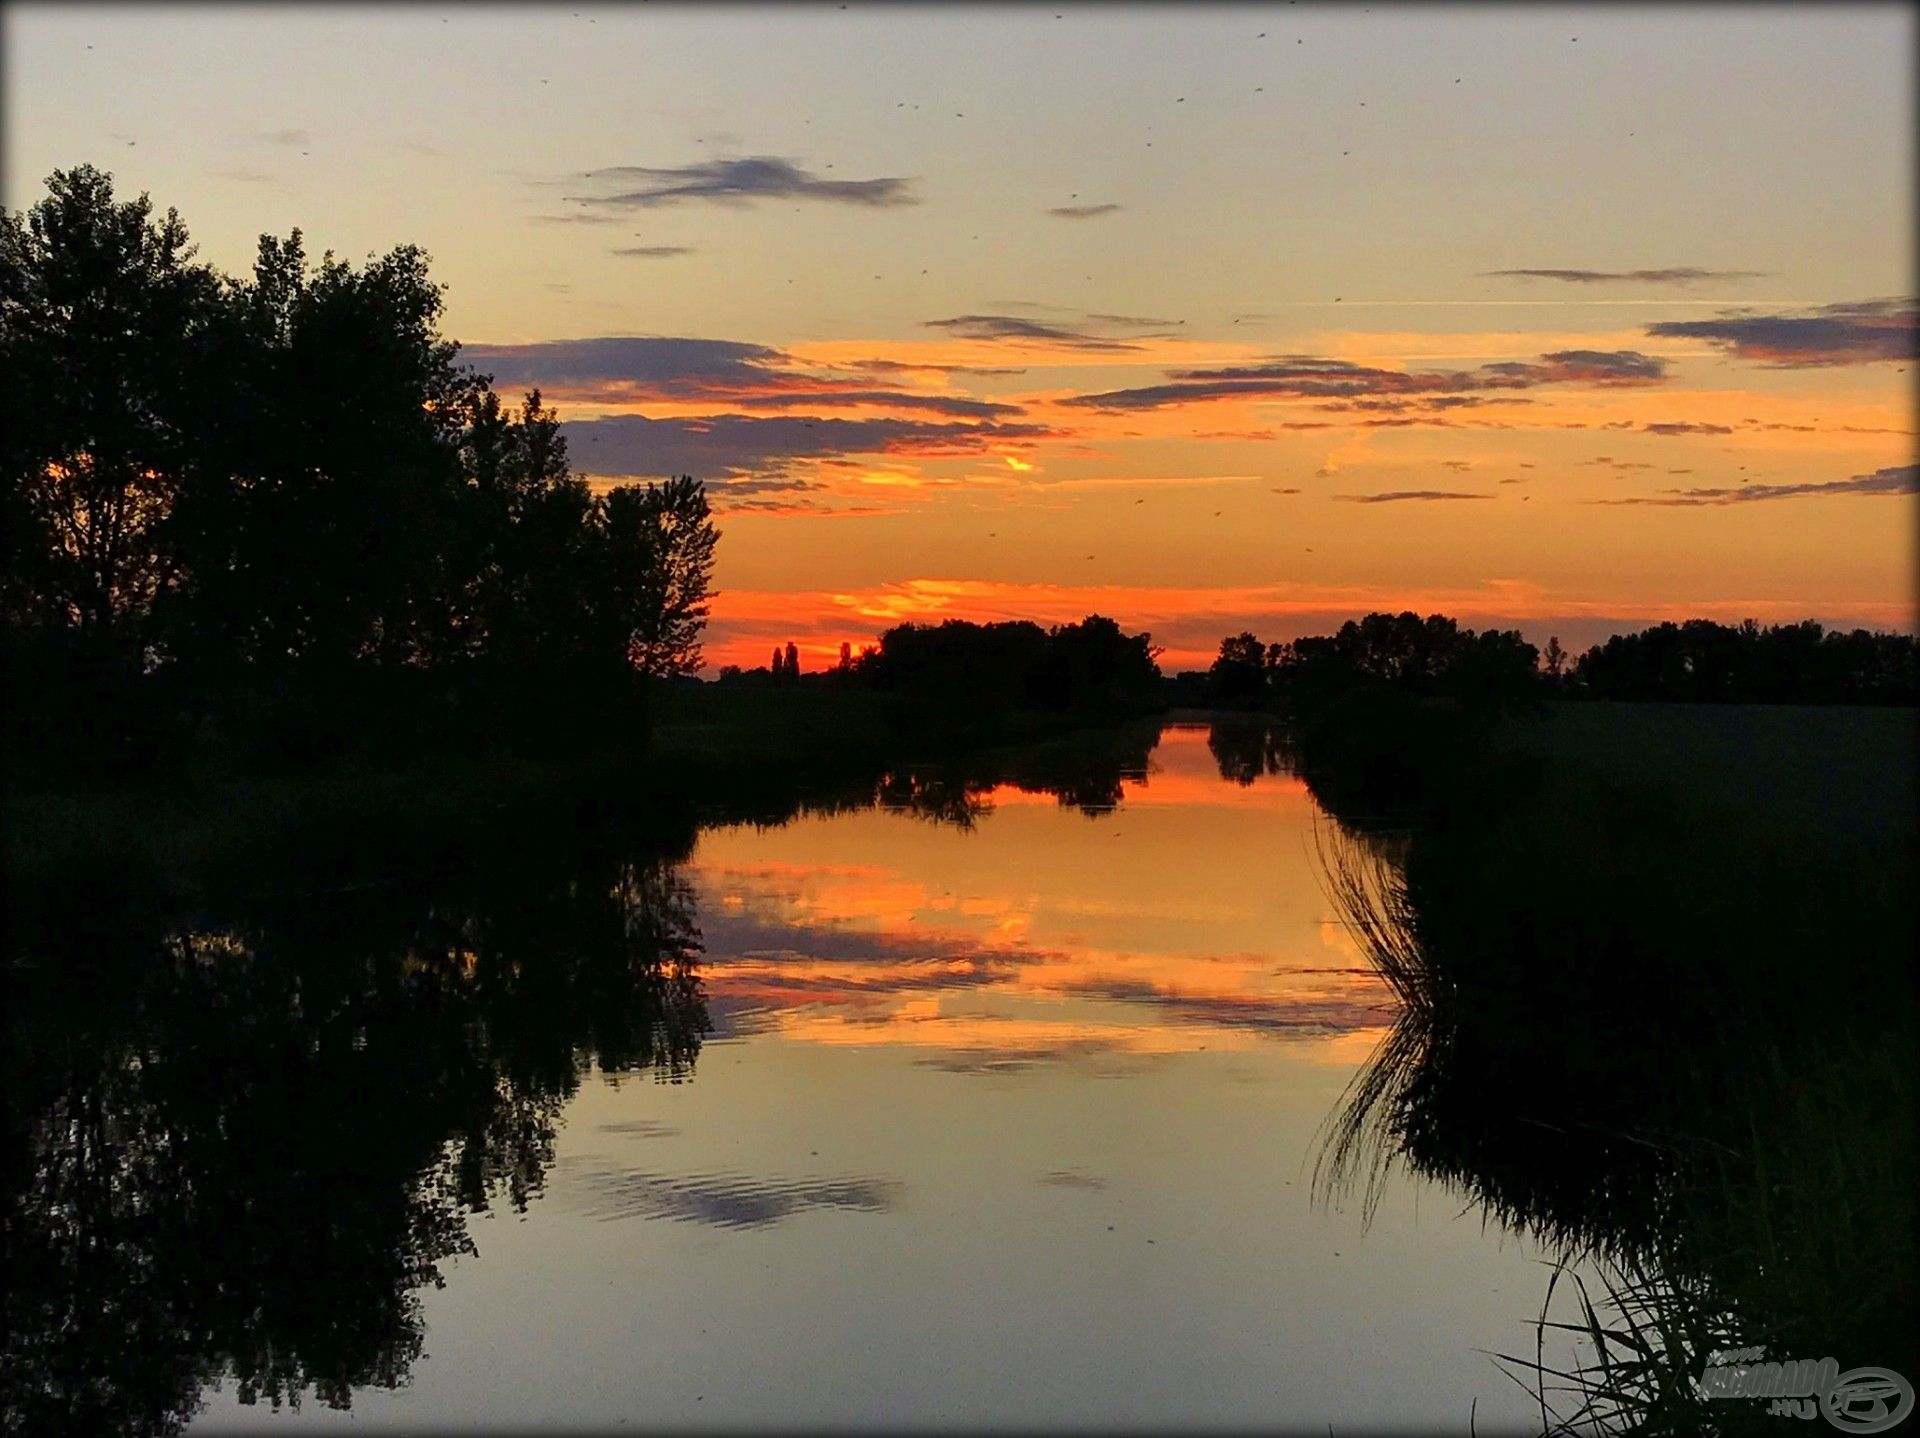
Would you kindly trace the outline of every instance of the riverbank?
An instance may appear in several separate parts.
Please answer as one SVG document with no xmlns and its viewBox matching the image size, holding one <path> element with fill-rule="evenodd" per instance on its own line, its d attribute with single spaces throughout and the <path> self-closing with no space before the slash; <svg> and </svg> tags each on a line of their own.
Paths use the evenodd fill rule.
<svg viewBox="0 0 1920 1438">
<path fill-rule="evenodd" d="M 1395 845 L 1333 844 L 1332 887 L 1347 922 L 1402 1000 L 1401 1014 L 1335 1127 L 1328 1172 L 1350 1177 L 1386 1153 L 1602 1270 L 1581 1327 L 1593 1365 L 1573 1375 L 1539 1372 L 1524 1355 L 1511 1365 L 1589 1418 L 1614 1414 L 1623 1430 L 1694 1431 L 1706 1419 L 1693 1380 L 1716 1347 L 1833 1353 L 1846 1365 L 1899 1364 L 1914 1350 L 1915 1069 L 1913 711 L 1827 707 L 1580 703 L 1480 721 L 1391 701 L 1359 704 L 1340 726 L 1303 725 L 1302 774 L 1342 824 L 1363 834 L 1393 828 Z"/>
<path fill-rule="evenodd" d="M 1575 765 L 1614 783 L 1661 787 L 1734 818 L 1826 840 L 1840 839 L 1876 844 L 1913 840 L 1920 809 L 1915 776 L 1920 769 L 1920 710 L 1893 707 L 1602 702 L 1543 704 L 1537 714 L 1503 720 L 1488 737 L 1497 749 L 1534 756 L 1554 765 Z"/>
</svg>

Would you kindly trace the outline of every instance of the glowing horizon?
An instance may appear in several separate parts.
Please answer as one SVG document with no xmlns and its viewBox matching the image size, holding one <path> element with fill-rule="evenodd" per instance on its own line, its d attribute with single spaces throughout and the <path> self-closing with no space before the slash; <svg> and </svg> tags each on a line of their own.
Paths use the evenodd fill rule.
<svg viewBox="0 0 1920 1438">
<path fill-rule="evenodd" d="M 1420 609 L 1583 647 L 1614 631 L 1685 616 L 1914 629 L 1915 507 L 1911 9 L 1230 6 L 1171 9 L 629 6 L 549 10 L 10 7 L 6 15 L 6 205 L 31 205 L 50 170 L 90 161 L 182 216 L 209 261 L 244 271 L 257 235 L 302 228 L 310 248 L 353 256 L 419 242 L 448 290 L 445 329 L 509 396 L 537 385 L 564 418 L 574 464 L 600 485 L 690 472 L 708 481 L 723 527 L 707 663 L 756 665 L 790 639 L 813 670 L 903 620 L 1109 617 L 1155 636 L 1166 670 L 1202 666 L 1226 633 L 1285 640 L 1373 609 Z"/>
</svg>

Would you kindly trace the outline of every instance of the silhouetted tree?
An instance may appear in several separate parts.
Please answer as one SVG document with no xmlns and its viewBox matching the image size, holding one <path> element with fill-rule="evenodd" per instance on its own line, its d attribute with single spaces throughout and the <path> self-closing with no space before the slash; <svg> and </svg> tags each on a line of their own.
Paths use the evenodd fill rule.
<svg viewBox="0 0 1920 1438">
<path fill-rule="evenodd" d="M 1266 696 L 1267 674 L 1266 649 L 1252 633 L 1244 632 L 1221 640 L 1219 653 L 1209 670 L 1209 697 L 1213 702 L 1225 705 L 1254 705 Z"/>
<path fill-rule="evenodd" d="M 24 214 L 0 212 L 0 463 L 5 506 L 0 598 L 7 684 L 36 703 L 8 706 L 7 754 L 46 766 L 149 762 L 162 742 L 209 743 L 243 758 L 314 759 L 346 749 L 407 751 L 468 740 L 545 747 L 558 731 L 634 694 L 634 681 L 695 673 L 717 539 L 703 487 L 691 477 L 594 496 L 570 467 L 557 416 L 533 392 L 516 409 L 504 403 L 437 330 L 444 302 L 420 249 L 405 245 L 356 267 L 329 254 L 310 264 L 301 232 L 261 239 L 251 276 L 235 281 L 194 262 L 178 215 L 155 220 L 149 200 L 117 203 L 108 177 L 86 166 L 51 176 L 48 196 Z"/>
<path fill-rule="evenodd" d="M 1550 637 L 1543 655 L 1543 660 L 1546 673 L 1550 680 L 1557 684 L 1561 677 L 1568 657 L 1556 635 Z"/>
<path fill-rule="evenodd" d="M 655 678 L 697 673 L 702 661 L 700 635 L 708 612 L 710 580 L 717 537 L 703 483 L 684 475 L 657 485 L 616 487 L 603 498 L 602 511 L 608 561 L 608 599 L 630 661 L 641 674 Z"/>
<path fill-rule="evenodd" d="M 0 211 L 0 458 L 9 506 L 3 595 L 8 623 L 70 631 L 87 648 L 113 647 L 137 663 L 153 604 L 176 574 L 162 530 L 192 459 L 187 434 L 195 417 L 194 388 L 221 310 L 220 281 L 209 268 L 193 263 L 186 229 L 174 210 L 156 220 L 148 198 L 116 203 L 108 176 L 85 165 L 51 176 L 48 195 L 24 214 Z"/>
<path fill-rule="evenodd" d="M 185 228 L 174 211 L 156 220 L 148 198 L 116 203 L 109 178 L 89 165 L 51 176 L 47 196 L 24 214 L 0 210 L 0 521 L 0 596 L 10 756 L 42 751 L 93 764 L 143 763 L 157 738 L 155 716 L 131 697 L 132 687 L 154 662 L 156 606 L 180 576 L 169 520 L 194 459 L 190 436 L 198 429 L 199 387 L 221 318 L 221 286 L 212 270 L 194 263 Z"/>
</svg>

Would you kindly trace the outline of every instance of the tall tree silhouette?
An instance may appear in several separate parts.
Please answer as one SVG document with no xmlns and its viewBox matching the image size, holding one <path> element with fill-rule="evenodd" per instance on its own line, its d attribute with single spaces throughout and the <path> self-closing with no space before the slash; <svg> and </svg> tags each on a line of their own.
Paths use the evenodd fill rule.
<svg viewBox="0 0 1920 1438">
<path fill-rule="evenodd" d="M 109 178 L 89 165 L 53 175 L 47 196 L 24 214 L 0 211 L 0 458 L 9 504 L 4 602 L 9 620 L 70 629 L 89 647 L 111 646 L 137 659 L 154 601 L 174 578 L 174 566 L 161 534 L 188 464 L 195 377 L 220 314 L 220 283 L 211 270 L 194 262 L 185 227 L 173 210 L 157 220 L 147 197 L 116 203 Z"/>
<path fill-rule="evenodd" d="M 658 485 L 614 488 L 602 501 L 607 570 L 607 596 L 629 660 L 641 674 L 655 678 L 696 674 L 702 662 L 701 631 L 709 609 L 711 573 L 717 538 L 703 484 L 684 475 Z"/>
<path fill-rule="evenodd" d="M 327 254 L 312 264 L 301 232 L 261 238 L 251 275 L 235 280 L 195 262 L 178 215 L 155 219 L 150 201 L 116 202 L 109 177 L 85 165 L 50 177 L 48 196 L 25 213 L 0 212 L 0 462 L 6 512 L 0 606 L 7 683 L 37 701 L 8 707 L 7 754 L 53 774 L 102 763 L 139 768 L 166 743 L 208 745 L 247 764 L 502 741 L 541 744 L 591 710 L 638 697 L 637 680 L 696 672 L 717 539 L 703 487 L 691 477 L 594 496 L 570 466 L 557 417 L 534 392 L 512 408 L 439 331 L 444 299 L 421 249 L 403 245 L 357 266 Z"/>
</svg>

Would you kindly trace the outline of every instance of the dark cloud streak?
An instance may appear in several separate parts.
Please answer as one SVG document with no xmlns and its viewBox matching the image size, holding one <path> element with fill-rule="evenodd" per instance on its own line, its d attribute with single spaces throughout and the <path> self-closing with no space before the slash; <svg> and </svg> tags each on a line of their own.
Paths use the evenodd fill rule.
<svg viewBox="0 0 1920 1438">
<path fill-rule="evenodd" d="M 1915 337 L 1920 330 L 1920 306 L 1912 297 L 1832 304 L 1798 315 L 1730 311 L 1708 320 L 1657 322 L 1646 329 L 1650 337 L 1705 340 L 1735 358 L 1779 368 L 1806 368 L 1915 359 L 1920 353 Z"/>
<path fill-rule="evenodd" d="M 1063 399 L 1062 404 L 1106 410 L 1148 409 L 1200 401 L 1237 398 L 1306 399 L 1366 402 L 1367 397 L 1456 396 L 1464 392 L 1508 391 L 1562 383 L 1616 386 L 1659 384 L 1666 376 L 1667 361 L 1635 351 L 1568 350 L 1543 354 L 1537 361 L 1491 363 L 1470 371 L 1396 371 L 1316 356 L 1284 356 L 1269 364 L 1173 372 L 1167 383 Z M 1430 401 L 1436 406 L 1459 401 L 1450 399 Z"/>
<path fill-rule="evenodd" d="M 828 179 L 812 173 L 792 161 L 778 157 L 758 156 L 712 160 L 679 167 L 616 166 L 589 171 L 582 178 L 599 184 L 623 187 L 639 182 L 635 188 L 617 188 L 611 193 L 574 197 L 577 202 L 606 209 L 650 208 L 695 202 L 736 205 L 771 199 L 828 202 L 867 208 L 907 206 L 919 203 L 907 178 L 881 177 L 861 180 Z"/>
<path fill-rule="evenodd" d="M 1659 495 L 1592 500 L 1596 504 L 1671 507 L 1723 506 L 1780 499 L 1843 495 L 1872 496 L 1920 494 L 1920 465 L 1910 464 L 1883 468 L 1871 473 L 1833 481 L 1660 491 Z"/>
<path fill-rule="evenodd" d="M 1486 277 L 1538 278 L 1580 284 L 1625 282 L 1684 285 L 1707 280 L 1732 280 L 1765 277 L 1767 272 L 1735 270 L 1711 270 L 1687 266 L 1623 271 L 1607 271 L 1582 269 L 1534 268 L 1504 269 L 1480 273 Z"/>
<path fill-rule="evenodd" d="M 1426 490 L 1392 491 L 1367 494 L 1337 494 L 1330 497 L 1336 500 L 1367 504 L 1408 501 L 1483 500 L 1495 497 L 1487 494 Z"/>
</svg>

